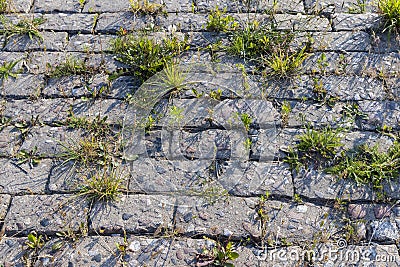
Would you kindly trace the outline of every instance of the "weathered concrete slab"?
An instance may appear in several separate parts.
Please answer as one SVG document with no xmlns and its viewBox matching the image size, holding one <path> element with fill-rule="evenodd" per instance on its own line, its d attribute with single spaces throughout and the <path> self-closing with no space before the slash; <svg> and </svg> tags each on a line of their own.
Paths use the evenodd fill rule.
<svg viewBox="0 0 400 267">
<path fill-rule="evenodd" d="M 78 34 L 70 37 L 68 44 L 65 49 L 66 51 L 87 52 L 105 52 L 111 50 L 111 41 L 117 37 L 113 35 L 94 35 Z"/>
<path fill-rule="evenodd" d="M 57 1 L 49 0 L 42 0 L 44 1 L 35 2 L 33 6 L 33 12 L 47 13 L 50 12 L 64 12 L 79 13 L 82 8 L 79 2 L 78 1 L 70 0 L 55 0 Z"/>
<path fill-rule="evenodd" d="M 122 12 L 117 15 L 113 13 L 102 13 L 99 17 L 96 26 L 95 31 L 102 33 L 110 33 L 114 34 L 122 28 L 130 31 L 137 30 L 145 29 L 146 27 L 150 29 L 151 25 L 154 24 L 154 19 L 152 16 L 148 16 L 136 15 L 131 12 Z"/>
<path fill-rule="evenodd" d="M 67 43 L 68 34 L 65 32 L 44 32 L 39 34 L 42 36 L 43 40 L 36 38 L 31 38 L 27 35 L 11 37 L 6 43 L 3 49 L 5 51 L 17 52 L 28 51 L 46 50 L 47 51 L 63 51 Z"/>
<path fill-rule="evenodd" d="M 276 28 L 279 30 L 286 30 L 303 31 L 307 30 L 308 31 L 331 31 L 331 26 L 328 19 L 320 17 L 303 15 L 299 14 L 295 15 L 281 14 L 276 14 L 274 17 L 276 21 Z"/>
<path fill-rule="evenodd" d="M 63 13 L 58 13 L 54 14 L 46 14 L 43 16 L 46 21 L 38 27 L 42 30 L 53 31 L 61 31 L 74 32 L 88 33 L 92 32 L 96 24 L 96 19 L 97 21 L 96 15 L 92 14 L 85 14 Z"/>
<path fill-rule="evenodd" d="M 360 14 L 345 14 L 341 13 L 335 15 L 333 21 L 333 28 L 337 31 L 345 30 L 349 31 L 358 30 L 365 30 L 378 29 L 380 25 L 381 21 L 379 15 L 374 13 Z"/>
<path fill-rule="evenodd" d="M 23 121 L 28 122 L 34 119 L 38 118 L 40 122 L 53 123 L 60 121 L 62 121 L 67 118 L 70 107 L 72 105 L 72 101 L 68 99 L 42 99 L 40 100 L 10 100 L 7 104 L 4 113 L 5 116 L 10 117 L 13 122 L 19 121 Z"/>
<path fill-rule="evenodd" d="M 26 234 L 33 230 L 50 234 L 70 229 L 76 232 L 81 224 L 85 225 L 87 221 L 86 217 L 89 207 L 87 202 L 82 199 L 78 199 L 72 195 L 27 195 L 25 196 L 15 196 L 12 201 L 11 207 L 5 219 L 5 226 L 6 232 L 13 234 L 17 233 Z"/>
<path fill-rule="evenodd" d="M 2 95 L 5 97 L 17 99 L 20 98 L 36 98 L 40 96 L 41 92 L 44 87 L 45 83 L 45 77 L 42 75 L 18 74 L 16 78 L 10 78 L 2 81 L 3 90 L 2 91 Z"/>
<path fill-rule="evenodd" d="M 30 165 L 29 161 L 23 164 L 18 164 L 18 160 L 1 159 L 0 176 L 0 192 L 3 193 L 16 194 L 45 193 L 45 187 L 48 181 L 49 172 L 52 167 L 52 161 L 48 159 L 41 160 L 38 165 Z"/>
</svg>

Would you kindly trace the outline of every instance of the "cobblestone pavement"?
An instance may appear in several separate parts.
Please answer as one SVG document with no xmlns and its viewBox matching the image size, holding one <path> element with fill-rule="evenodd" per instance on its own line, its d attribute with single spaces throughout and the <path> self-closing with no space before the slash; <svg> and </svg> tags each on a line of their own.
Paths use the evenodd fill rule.
<svg viewBox="0 0 400 267">
<path fill-rule="evenodd" d="M 0 65 L 16 62 L 11 71 L 2 70 L 0 153 L 0 266 L 211 266 L 226 261 L 237 266 L 399 266 L 400 214 L 400 181 L 398 177 L 384 183 L 379 195 L 371 186 L 358 184 L 350 179 L 342 179 L 318 170 L 292 170 L 284 160 L 288 146 L 294 146 L 298 135 L 306 131 L 305 127 L 342 127 L 343 117 L 350 107 L 359 107 L 353 121 L 347 122 L 342 141 L 347 149 L 362 144 L 378 144 L 383 151 L 393 144 L 394 139 L 378 130 L 389 129 L 393 134 L 400 130 L 399 73 L 400 67 L 399 40 L 396 34 L 381 33 L 380 25 L 382 17 L 373 1 L 343 0 L 338 1 L 292 0 L 230 1 L 220 0 L 164 0 L 164 14 L 132 13 L 129 0 L 10 0 L 9 10 L 2 18 L 2 31 L 6 23 L 43 18 L 44 22 L 37 26 L 42 39 L 23 34 L 1 35 Z M 206 31 L 207 15 L 217 6 L 241 21 L 256 19 L 274 25 L 278 31 L 296 31 L 291 47 L 311 40 L 310 54 L 291 78 L 261 77 L 252 64 L 230 55 L 225 50 L 213 51 L 209 46 L 219 40 L 224 44 L 230 41 L 226 33 Z M 188 39 L 189 49 L 179 56 L 182 65 L 187 66 L 191 81 L 202 81 L 194 87 L 175 94 L 157 89 L 158 75 L 143 84 L 139 78 L 124 74 L 127 66 L 116 59 L 111 44 L 123 30 L 138 32 L 143 29 L 157 40 L 169 34 Z M 88 198 L 87 183 L 100 170 L 92 165 L 82 169 L 80 160 L 92 152 L 100 153 L 95 160 L 99 167 L 111 156 L 116 167 L 120 179 L 118 199 L 110 201 L 98 201 Z M 78 153 L 79 146 L 91 144 L 87 132 L 94 125 L 108 132 L 109 143 Z M 54 69 L 72 58 L 81 60 L 89 71 L 52 76 Z M 138 117 L 156 113 L 158 118 L 142 131 L 133 130 L 141 123 Z M 324 99 L 316 99 L 317 83 L 324 88 Z M 128 100 L 143 99 L 142 111 Z M 210 92 L 220 88 L 220 96 L 212 98 Z M 117 139 L 124 148 L 109 147 Z M 246 125 L 243 114 L 250 114 L 251 122 Z M 288 104 L 291 112 L 283 113 L 282 106 Z M 236 64 L 244 64 L 244 71 L 239 71 Z M 330 97 L 335 98 L 335 104 L 326 103 Z"/>
</svg>

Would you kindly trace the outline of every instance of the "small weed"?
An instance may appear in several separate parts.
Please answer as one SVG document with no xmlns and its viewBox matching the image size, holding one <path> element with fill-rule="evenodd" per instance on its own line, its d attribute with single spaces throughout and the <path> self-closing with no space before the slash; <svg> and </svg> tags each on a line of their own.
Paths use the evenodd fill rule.
<svg viewBox="0 0 400 267">
<path fill-rule="evenodd" d="M 329 63 L 325 53 L 322 53 L 318 59 L 317 60 L 317 65 L 319 69 L 319 72 L 323 75 L 327 74 L 326 73 L 326 70 L 329 65 Z"/>
<path fill-rule="evenodd" d="M 362 14 L 366 12 L 366 0 L 357 0 L 357 3 L 353 4 L 352 5 L 352 6 L 348 8 L 348 13 L 353 14 Z"/>
<path fill-rule="evenodd" d="M 201 97 L 205 94 L 204 93 L 200 93 L 194 88 L 191 89 L 196 98 L 200 98 Z"/>
<path fill-rule="evenodd" d="M 288 125 L 289 115 L 291 112 L 292 111 L 290 103 L 287 101 L 283 101 L 282 105 L 281 106 L 281 118 L 282 124 L 284 127 Z"/>
<path fill-rule="evenodd" d="M 63 240 L 57 242 L 52 245 L 52 251 L 56 251 L 60 249 L 68 242 L 72 242 L 74 243 L 78 241 L 81 237 L 85 237 L 88 233 L 88 229 L 84 222 L 79 223 L 79 228 L 78 232 L 76 232 L 68 226 L 66 230 L 61 232 L 56 232 L 56 236 Z"/>
<path fill-rule="evenodd" d="M 210 97 L 211 98 L 215 100 L 219 100 L 217 101 L 221 100 L 222 95 L 222 91 L 219 87 L 217 90 L 210 91 L 209 95 Z"/>
<path fill-rule="evenodd" d="M 335 104 L 339 99 L 337 96 L 333 96 L 329 94 L 328 93 L 323 84 L 322 80 L 316 77 L 313 77 L 313 93 L 315 97 L 314 100 L 323 104 L 325 104 L 329 106 L 329 107 L 333 107 Z"/>
<path fill-rule="evenodd" d="M 246 140 L 244 142 L 244 146 L 246 150 L 250 150 L 252 145 L 252 141 L 251 138 L 246 138 Z"/>
<path fill-rule="evenodd" d="M 31 249 L 37 252 L 39 250 L 43 247 L 45 243 L 42 235 L 39 235 L 35 232 L 33 231 L 28 234 L 28 240 L 26 241 L 26 245 Z"/>
<path fill-rule="evenodd" d="M 202 253 L 197 255 L 197 261 L 196 266 L 204 266 L 208 265 L 230 267 L 234 267 L 234 264 L 229 262 L 235 260 L 240 256 L 234 249 L 232 241 L 227 241 L 225 245 L 220 242 L 209 239 L 205 237 L 207 239 L 215 242 L 214 248 L 213 246 L 211 250 L 204 249 Z"/>
<path fill-rule="evenodd" d="M 83 60 L 74 58 L 72 57 L 67 57 L 65 62 L 58 65 L 53 69 L 49 75 L 51 77 L 60 77 L 74 75 L 79 75 L 86 74 L 90 73 L 90 71 Z"/>
<path fill-rule="evenodd" d="M 45 19 L 42 17 L 34 18 L 30 20 L 26 19 L 20 20 L 16 25 L 11 22 L 5 17 L 1 15 L 0 16 L 0 22 L 3 26 L 3 29 L 0 30 L 0 33 L 4 34 L 6 38 L 6 40 L 8 40 L 12 37 L 18 35 L 28 35 L 31 40 L 35 38 L 39 40 L 39 41 L 43 41 L 43 38 L 38 29 L 39 26 L 45 22 Z"/>
<path fill-rule="evenodd" d="M 298 194 L 294 194 L 293 197 L 293 201 L 297 203 L 298 204 L 304 203 L 303 202 L 303 200 L 302 200 L 300 195 Z"/>
<path fill-rule="evenodd" d="M 107 137 L 112 134 L 112 129 L 111 125 L 107 123 L 107 116 L 103 117 L 99 115 L 94 118 L 95 119 L 90 120 L 89 118 L 85 117 L 77 117 L 71 110 L 66 120 L 63 124 L 64 125 L 68 127 L 70 129 L 83 129 L 89 134 L 95 137 L 96 138 L 103 138 Z"/>
<path fill-rule="evenodd" d="M 123 186 L 124 179 L 119 171 L 115 167 L 109 168 L 111 169 L 105 167 L 104 169 L 88 175 L 88 177 L 84 178 L 82 183 L 78 185 L 78 195 L 84 197 L 90 201 L 102 202 L 117 201 L 121 193 L 121 190 L 125 189 L 124 184 Z"/>
<path fill-rule="evenodd" d="M 351 103 L 344 105 L 342 109 L 342 117 L 344 121 L 351 122 L 355 122 L 358 120 L 360 120 L 368 118 L 368 115 L 360 110 L 360 109 L 357 103 Z"/>
<path fill-rule="evenodd" d="M 132 12 L 136 13 L 147 14 L 156 15 L 154 14 L 164 13 L 164 6 L 161 4 L 153 3 L 148 0 L 130 0 L 130 5 Z"/>
<path fill-rule="evenodd" d="M 162 86 L 168 88 L 171 93 L 172 91 L 172 94 L 178 94 L 184 87 L 187 76 L 185 72 L 176 64 L 173 62 L 169 63 L 171 64 L 165 64 L 165 66 L 161 74 Z"/>
<path fill-rule="evenodd" d="M 79 0 L 79 2 L 81 9 L 83 9 L 85 4 L 86 0 Z"/>
<path fill-rule="evenodd" d="M 19 76 L 17 76 L 21 71 L 22 70 L 17 70 L 17 72 L 14 72 L 13 70 L 16 65 L 19 61 L 12 61 L 8 62 L 4 62 L 2 66 L 0 66 L 0 78 L 3 80 L 5 80 L 9 78 L 10 77 L 16 78 Z"/>
<path fill-rule="evenodd" d="M 17 160 L 18 158 L 18 163 L 16 164 L 21 164 L 28 163 L 31 168 L 38 165 L 40 162 L 40 157 L 37 153 L 37 147 L 35 146 L 32 150 L 28 151 L 24 150 L 20 150 L 16 156 Z"/>
<path fill-rule="evenodd" d="M 266 201 L 269 199 L 270 195 L 270 194 L 267 190 L 265 194 L 260 196 L 256 209 L 256 210 L 258 217 L 259 222 L 260 220 L 261 235 L 261 239 L 262 247 L 264 247 L 264 240 L 266 236 L 267 232 L 267 225 L 270 219 L 268 215 L 265 210 L 266 205 Z"/>
<path fill-rule="evenodd" d="M 301 66 L 303 62 L 309 55 L 305 52 L 307 47 L 305 45 L 302 49 L 294 53 L 289 52 L 280 50 L 276 52 L 269 56 L 269 58 L 265 58 L 265 66 L 271 70 L 267 75 L 272 75 L 282 77 L 284 77 L 297 71 Z"/>
<path fill-rule="evenodd" d="M 178 124 L 183 120 L 184 116 L 183 111 L 184 113 L 184 108 L 180 108 L 176 106 L 172 106 L 169 111 L 170 117 L 171 115 L 170 122 L 170 123 L 174 124 L 176 123 Z"/>
<path fill-rule="evenodd" d="M 175 37 L 168 37 L 159 42 L 157 42 L 145 36 L 136 36 L 128 34 L 123 36 L 120 36 L 113 41 L 112 44 L 113 51 L 116 55 L 116 59 L 130 66 L 130 72 L 140 78 L 144 81 L 159 71 L 172 62 L 174 57 L 179 55 L 188 49 L 187 40 L 180 41 Z"/>
<path fill-rule="evenodd" d="M 238 28 L 238 24 L 232 16 L 228 15 L 226 15 L 226 8 L 222 11 L 216 6 L 214 10 L 213 9 L 208 17 L 206 28 L 208 31 L 221 32 L 227 32 L 236 30 Z"/>
<path fill-rule="evenodd" d="M 398 0 L 378 0 L 378 7 L 383 16 L 384 19 L 383 32 L 387 31 L 389 34 L 393 32 L 397 33 L 400 28 L 400 1 Z"/>
<path fill-rule="evenodd" d="M 240 117 L 241 122 L 242 120 L 243 125 L 247 132 L 250 130 L 251 122 L 252 124 L 252 119 L 250 115 L 246 113 L 243 113 L 239 115 Z"/>
<path fill-rule="evenodd" d="M 398 177 L 400 168 L 400 143 L 396 142 L 385 152 L 378 152 L 378 146 L 370 146 L 365 144 L 358 147 L 354 150 L 347 151 L 347 153 L 342 153 L 342 157 L 338 159 L 335 165 L 327 169 L 326 172 L 338 175 L 341 178 L 354 180 L 358 184 L 371 185 L 374 190 L 382 191 L 383 187 L 382 182 L 385 180 L 389 180 Z"/>
</svg>

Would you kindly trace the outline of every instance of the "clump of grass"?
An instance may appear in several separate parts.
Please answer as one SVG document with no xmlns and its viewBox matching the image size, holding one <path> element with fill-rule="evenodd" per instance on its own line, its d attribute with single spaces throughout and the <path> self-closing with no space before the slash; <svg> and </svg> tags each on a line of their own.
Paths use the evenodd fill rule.
<svg viewBox="0 0 400 267">
<path fill-rule="evenodd" d="M 233 55 L 238 56 L 246 60 L 250 60 L 263 65 L 262 57 L 267 58 L 277 51 L 287 51 L 289 44 L 294 39 L 294 34 L 289 32 L 281 32 L 272 30 L 260 25 L 256 20 L 244 27 L 244 29 L 239 31 L 234 32 L 231 38 L 231 43 L 227 49 L 228 52 Z"/>
<path fill-rule="evenodd" d="M 84 197 L 90 201 L 101 202 L 105 202 L 116 201 L 118 200 L 122 190 L 126 189 L 123 184 L 124 180 L 120 172 L 114 167 L 110 168 L 105 168 L 89 175 L 89 177 L 84 178 L 82 183 L 78 187 L 78 195 Z"/>
<path fill-rule="evenodd" d="M 309 167 L 311 162 L 313 167 L 314 165 L 318 167 L 324 165 L 334 158 L 337 153 L 339 148 L 343 146 L 340 135 L 342 129 L 334 129 L 327 127 L 320 130 L 316 130 L 309 128 L 307 128 L 305 133 L 298 136 L 298 142 L 294 149 L 290 147 L 287 152 L 288 154 L 284 161 L 290 165 L 292 169 L 298 170 L 300 166 L 304 166 Z"/>
<path fill-rule="evenodd" d="M 4 13 L 9 11 L 9 0 L 0 0 L 0 13 Z"/>
<path fill-rule="evenodd" d="M 12 61 L 8 62 L 4 62 L 2 66 L 0 66 L 0 79 L 5 80 L 9 78 L 10 77 L 17 78 L 19 73 L 21 72 L 21 70 L 17 70 L 15 73 L 13 70 L 19 61 Z"/>
<path fill-rule="evenodd" d="M 400 28 L 400 0 L 379 0 L 378 3 L 378 7 L 383 16 L 384 22 L 384 32 L 387 31 L 390 33 L 393 32 L 397 32 Z"/>
<path fill-rule="evenodd" d="M 400 165 L 400 142 L 395 142 L 386 152 L 379 152 L 377 145 L 373 146 L 372 147 L 366 144 L 360 146 L 353 150 L 343 153 L 342 157 L 338 159 L 335 165 L 325 170 L 329 173 L 336 174 L 341 178 L 352 179 L 357 182 L 357 184 L 371 185 L 375 190 L 382 190 L 382 181 L 399 177 Z"/>
<path fill-rule="evenodd" d="M 216 241 L 206 238 L 215 244 L 211 249 L 204 249 L 203 252 L 197 255 L 197 261 L 198 261 L 196 266 L 210 266 L 208 265 L 217 266 L 227 266 L 234 267 L 234 264 L 230 262 L 235 260 L 240 256 L 234 249 L 233 243 L 231 241 L 227 241 L 224 245 L 221 241 Z"/>
<path fill-rule="evenodd" d="M 111 135 L 112 133 L 112 129 L 111 125 L 107 122 L 107 116 L 103 117 L 99 115 L 97 116 L 93 119 L 92 120 L 86 117 L 81 117 L 75 116 L 75 115 L 71 110 L 66 120 L 63 124 L 64 125 L 71 129 L 82 129 L 86 131 L 88 133 L 96 138 L 104 138 Z"/>
<path fill-rule="evenodd" d="M 161 4 L 153 3 L 148 0 L 130 0 L 130 4 L 132 12 L 136 13 L 149 14 L 153 15 L 156 14 L 163 13 L 164 11 L 164 6 Z"/>
<path fill-rule="evenodd" d="M 75 57 L 67 57 L 65 61 L 65 62 L 62 63 L 58 65 L 50 72 L 49 76 L 52 77 L 62 77 L 72 75 L 79 75 L 86 74 L 90 73 L 90 71 L 83 60 L 74 58 Z"/>
<path fill-rule="evenodd" d="M 272 75 L 282 77 L 286 76 L 289 74 L 293 73 L 298 70 L 301 66 L 303 62 L 308 56 L 306 52 L 306 45 L 300 50 L 295 52 L 291 52 L 287 50 L 285 51 L 280 50 L 276 52 L 271 54 L 269 58 L 265 58 L 265 64 L 268 69 L 269 67 L 269 72 L 267 72 L 268 75 Z"/>
<path fill-rule="evenodd" d="M 38 39 L 39 41 L 43 41 L 43 38 L 39 31 L 38 27 L 46 21 L 43 17 L 39 17 L 31 19 L 23 19 L 19 21 L 19 22 L 15 24 L 13 23 L 8 19 L 2 15 L 0 15 L 0 22 L 3 26 L 3 29 L 0 30 L 0 33 L 5 35 L 7 41 L 8 40 L 13 36 L 24 35 L 28 35 L 31 40 Z"/>
<path fill-rule="evenodd" d="M 180 41 L 174 36 L 167 37 L 160 41 L 156 41 L 144 35 L 136 36 L 129 34 L 122 36 L 120 36 L 113 41 L 112 44 L 113 51 L 116 55 L 116 59 L 130 66 L 130 72 L 143 80 L 145 80 L 164 68 L 167 65 L 172 64 L 173 58 L 179 55 L 188 49 L 187 40 Z"/>
<path fill-rule="evenodd" d="M 226 7 L 224 10 L 220 10 L 216 5 L 215 9 L 210 12 L 207 23 L 206 28 L 208 31 L 221 32 L 227 32 L 235 30 L 238 28 L 238 24 L 232 16 L 228 15 L 226 15 Z"/>
</svg>

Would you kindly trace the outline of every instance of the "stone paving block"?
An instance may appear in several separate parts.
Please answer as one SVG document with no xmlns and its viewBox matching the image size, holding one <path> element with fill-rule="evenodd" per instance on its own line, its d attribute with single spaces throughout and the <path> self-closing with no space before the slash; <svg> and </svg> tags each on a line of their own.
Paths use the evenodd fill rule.
<svg viewBox="0 0 400 267">
<path fill-rule="evenodd" d="M 357 0 L 341 0 L 337 1 L 329 0 L 307 0 L 304 2 L 307 13 L 318 13 L 322 12 L 329 13 L 363 13 L 360 8 L 360 4 L 365 4 L 364 8 L 366 12 L 376 12 L 377 10 L 374 0 L 366 0 L 362 2 L 358 2 Z"/>
<path fill-rule="evenodd" d="M 253 232 L 257 231 L 257 226 L 254 222 L 255 211 L 252 206 L 248 204 L 248 200 L 246 199 L 231 197 L 225 201 L 224 200 L 220 200 L 213 204 L 204 204 L 201 199 L 190 197 L 181 197 L 176 199 L 176 211 L 174 219 L 176 224 L 176 229 L 181 230 L 185 235 L 192 236 L 205 235 L 212 236 L 216 235 L 235 238 L 242 238 L 249 235 L 249 231 Z"/>
<path fill-rule="evenodd" d="M 0 192 L 3 193 L 17 194 L 26 193 L 44 193 L 46 184 L 48 180 L 49 173 L 52 166 L 52 162 L 48 159 L 42 159 L 37 166 L 31 166 L 27 163 L 22 164 L 18 164 L 18 160 L 1 159 L 0 176 Z"/>
<path fill-rule="evenodd" d="M 110 86 L 109 95 L 112 97 L 120 99 L 124 99 L 127 95 L 128 94 L 134 94 L 135 91 L 139 88 L 141 84 L 140 80 L 134 77 L 130 76 L 121 76 L 112 81 Z"/>
<path fill-rule="evenodd" d="M 387 218 L 383 220 L 376 220 L 371 222 L 371 227 L 372 233 L 370 239 L 376 241 L 382 241 L 380 242 L 387 241 L 397 242 L 400 238 L 399 231 L 397 227 L 395 222 L 390 222 Z"/>
<path fill-rule="evenodd" d="M 192 31 L 200 31 L 204 30 L 206 25 L 207 19 L 207 15 L 202 14 L 183 13 L 179 14 L 169 14 L 168 17 L 157 17 L 155 21 L 155 25 L 159 27 L 163 30 L 168 30 L 169 27 L 174 26 L 176 27 L 178 31 L 185 31 L 183 32 Z"/>
<path fill-rule="evenodd" d="M 12 12 L 21 13 L 27 13 L 30 11 L 33 1 L 34 0 L 15 0 L 10 3 L 10 9 Z"/>
<path fill-rule="evenodd" d="M 41 1 L 35 1 L 33 8 L 33 12 L 45 13 L 54 12 L 64 12 L 79 13 L 82 8 L 80 4 L 77 0 L 43 0 Z"/>
<path fill-rule="evenodd" d="M 70 37 L 68 44 L 65 49 L 66 51 L 87 52 L 100 52 L 111 51 L 111 40 L 118 38 L 114 35 L 94 35 L 78 34 Z"/>
<path fill-rule="evenodd" d="M 122 232 L 124 229 L 127 233 L 144 234 L 142 233 L 152 234 L 156 234 L 161 231 L 163 227 L 170 227 L 172 222 L 175 198 L 161 195 L 125 195 L 119 202 L 106 204 L 99 203 L 94 206 L 91 212 L 90 217 L 92 223 L 90 228 L 97 233 L 102 232 L 107 233 Z"/>
<path fill-rule="evenodd" d="M 44 73 L 49 74 L 55 66 L 65 62 L 67 58 L 72 58 L 82 60 L 90 56 L 83 53 L 73 52 L 69 52 L 65 53 L 61 52 L 33 52 L 28 55 L 28 58 L 26 62 L 26 66 L 29 72 L 33 74 L 42 74 Z"/>
<path fill-rule="evenodd" d="M 48 79 L 46 87 L 43 88 L 42 93 L 45 97 L 68 97 L 66 98 L 75 97 L 81 97 L 85 95 L 85 89 L 83 88 L 85 83 L 84 77 L 77 75 L 70 75 L 65 77 L 55 78 L 50 78 Z"/>
<path fill-rule="evenodd" d="M 13 122 L 20 121 L 25 121 L 27 122 L 38 117 L 40 122 L 49 123 L 54 123 L 65 120 L 69 114 L 70 106 L 72 105 L 72 101 L 68 99 L 44 99 L 40 100 L 8 100 L 4 113 L 5 117 L 10 117 Z"/>
<path fill-rule="evenodd" d="M 76 116 L 80 116 L 93 117 L 99 116 L 102 118 L 107 117 L 106 122 L 111 123 L 122 123 L 125 118 L 125 114 L 124 110 L 126 109 L 126 103 L 120 100 L 108 99 L 104 100 L 101 99 L 97 100 L 92 100 L 86 101 L 78 100 L 74 101 L 72 107 L 72 111 Z"/>
<path fill-rule="evenodd" d="M 78 230 L 81 224 L 86 225 L 89 206 L 86 200 L 77 198 L 72 195 L 26 195 L 24 196 L 15 196 L 12 201 L 11 207 L 5 219 L 5 224 L 6 232 L 12 234 L 18 233 L 22 234 L 26 234 L 33 230 L 50 234 L 63 231 L 69 228 L 74 231 Z"/>
<path fill-rule="evenodd" d="M 8 126 L 3 128 L 0 132 L 0 155 L 5 156 L 10 156 L 15 154 L 19 148 L 20 142 L 20 131 L 16 128 L 12 126 Z"/>
<path fill-rule="evenodd" d="M 34 98 L 39 96 L 45 84 L 45 77 L 42 75 L 18 74 L 16 78 L 10 78 L 2 81 L 2 95 L 5 97 L 17 99 L 20 98 Z"/>
<path fill-rule="evenodd" d="M 129 1 L 121 0 L 105 0 L 101 1 L 91 0 L 87 0 L 85 4 L 83 11 L 84 12 L 94 12 L 98 13 L 98 12 L 102 13 L 109 12 L 119 12 L 130 11 L 130 3 Z"/>
<path fill-rule="evenodd" d="M 82 136 L 83 132 L 79 130 L 74 130 L 67 127 L 54 127 L 45 126 L 41 127 L 34 127 L 30 130 L 28 135 L 25 139 L 23 143 L 20 148 L 27 151 L 30 151 L 37 148 L 36 153 L 44 157 L 56 157 L 60 155 L 65 149 L 63 146 L 69 143 L 75 142 Z"/>
<path fill-rule="evenodd" d="M 277 2 L 272 1 L 274 0 L 263 0 L 259 1 L 249 2 L 249 6 L 244 2 L 227 1 L 217 0 L 201 0 L 199 1 L 195 1 L 196 5 L 195 4 L 196 10 L 203 12 L 206 11 L 208 12 L 215 9 L 216 5 L 221 9 L 226 8 L 228 12 L 234 13 L 239 12 L 264 12 L 273 10 L 276 12 L 286 12 L 295 13 L 299 12 L 304 13 L 303 3 L 300 1 L 296 1 L 284 0 Z"/>
<path fill-rule="evenodd" d="M 129 68 L 129 66 L 116 60 L 114 56 L 113 55 L 93 54 L 95 55 L 90 55 L 90 56 L 86 62 L 87 67 L 97 69 L 95 68 L 102 67 L 108 73 L 113 73 L 124 68 Z"/>
<path fill-rule="evenodd" d="M 43 37 L 43 40 L 36 38 L 31 39 L 28 35 L 18 36 L 14 36 L 9 39 L 3 49 L 5 51 L 17 52 L 38 50 L 55 51 L 63 51 L 67 43 L 68 34 L 64 32 L 43 32 L 39 34 Z"/>
<path fill-rule="evenodd" d="M 6 194 L 1 194 L 0 197 L 0 221 L 3 221 L 7 213 L 9 204 L 10 204 L 11 198 L 11 196 Z"/>
<path fill-rule="evenodd" d="M 122 28 L 129 31 L 138 30 L 154 27 L 154 19 L 152 16 L 148 16 L 136 15 L 131 12 L 122 12 L 117 14 L 113 13 L 102 13 L 99 17 L 96 26 L 95 31 L 102 33 L 109 33 L 114 34 Z"/>
<path fill-rule="evenodd" d="M 370 13 L 362 14 L 347 14 L 341 13 L 335 15 L 333 19 L 333 28 L 337 31 L 347 30 L 348 31 L 361 30 L 365 30 L 378 29 L 380 25 L 381 21 L 379 14 Z"/>
<path fill-rule="evenodd" d="M 400 108 L 399 103 L 395 101 L 384 101 L 380 102 L 370 101 L 359 101 L 359 108 L 360 110 L 368 116 L 365 120 L 362 120 L 362 128 L 368 130 L 372 130 L 379 129 L 385 125 L 390 126 L 397 129 L 400 114 L 399 112 Z"/>
<path fill-rule="evenodd" d="M 300 173 L 294 176 L 294 186 L 298 194 L 311 198 L 322 199 L 329 199 L 334 200 L 335 198 L 339 198 L 353 200 L 373 200 L 377 198 L 371 187 L 364 185 L 357 185 L 356 181 L 345 179 L 340 179 L 335 176 L 313 170 L 302 170 Z"/>
<path fill-rule="evenodd" d="M 340 214 L 331 208 L 323 206 L 319 206 L 309 203 L 289 203 L 272 200 L 267 200 L 263 205 L 263 213 L 265 216 L 265 233 L 264 240 L 273 244 L 276 245 L 282 244 L 282 242 L 291 242 L 294 244 L 303 244 L 303 242 L 307 240 L 309 241 L 315 238 L 325 238 L 328 240 L 334 240 L 342 226 L 341 218 Z M 261 221 L 255 213 L 254 219 L 258 227 L 258 236 L 254 237 L 260 238 L 262 227 Z M 259 199 L 253 199 L 255 210 L 259 203 Z"/>
<path fill-rule="evenodd" d="M 168 160 L 159 160 L 147 158 L 139 158 L 139 159 L 130 163 L 130 172 L 131 178 L 129 185 L 129 191 L 136 192 L 156 193 L 169 192 L 188 194 L 200 194 L 205 190 L 213 186 L 217 189 L 221 189 L 219 184 L 213 181 L 209 169 L 212 164 L 212 160 L 200 160 L 192 161 L 188 160 L 184 161 Z"/>
<path fill-rule="evenodd" d="M 331 26 L 328 19 L 320 17 L 303 15 L 299 14 L 295 15 L 283 14 L 274 14 L 274 18 L 276 22 L 276 28 L 279 30 L 310 31 L 331 31 Z"/>
<path fill-rule="evenodd" d="M 40 30 L 53 31 L 63 31 L 72 32 L 89 33 L 93 30 L 96 25 L 96 17 L 98 17 L 94 14 L 85 14 L 63 13 L 57 13 L 53 14 L 46 14 L 43 16 L 46 21 L 38 27 Z"/>
<path fill-rule="evenodd" d="M 288 165 L 275 162 L 244 162 L 234 161 L 219 165 L 221 173 L 217 177 L 217 181 L 221 184 L 223 188 L 231 194 L 239 196 L 248 196 L 261 195 L 267 192 L 278 195 L 293 196 L 293 187 L 291 173 L 289 170 Z"/>
<path fill-rule="evenodd" d="M 313 126 L 323 127 L 328 125 L 337 126 L 342 116 L 341 112 L 343 107 L 343 103 L 338 103 L 332 108 L 325 106 L 316 107 L 315 105 L 312 106 L 306 103 L 298 102 L 292 104 L 292 111 L 289 115 L 288 122 L 289 127 L 297 127 L 306 125 L 309 123 Z"/>
<path fill-rule="evenodd" d="M 357 51 L 368 52 L 371 48 L 371 40 L 370 35 L 364 32 L 361 31 L 357 32 L 333 32 L 321 33 L 319 32 L 313 35 L 314 42 L 311 47 L 316 50 L 326 50 L 333 51 L 331 50 L 342 51 Z"/>
</svg>

